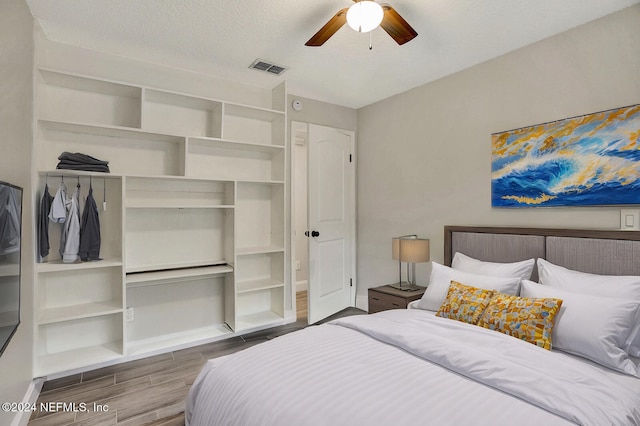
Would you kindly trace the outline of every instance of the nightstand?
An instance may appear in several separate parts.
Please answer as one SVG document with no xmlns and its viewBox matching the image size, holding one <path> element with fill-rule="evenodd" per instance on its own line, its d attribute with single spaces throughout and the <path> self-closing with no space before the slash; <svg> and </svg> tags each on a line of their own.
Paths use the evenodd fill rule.
<svg viewBox="0 0 640 426">
<path fill-rule="evenodd" d="M 423 287 L 419 290 L 413 291 L 404 291 L 392 288 L 388 285 L 368 289 L 368 312 L 373 313 L 386 310 L 395 309 L 406 309 L 409 303 L 422 297 L 427 287 Z"/>
</svg>

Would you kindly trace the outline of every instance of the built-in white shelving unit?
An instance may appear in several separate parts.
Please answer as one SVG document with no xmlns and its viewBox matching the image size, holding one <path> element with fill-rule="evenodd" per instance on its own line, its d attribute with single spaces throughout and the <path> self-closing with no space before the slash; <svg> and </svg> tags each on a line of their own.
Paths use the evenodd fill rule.
<svg viewBox="0 0 640 426">
<path fill-rule="evenodd" d="M 286 88 L 284 83 L 270 91 L 271 109 L 261 105 L 249 105 L 41 67 L 36 70 L 36 165 L 40 182 L 35 197 L 40 200 L 45 182 L 53 195 L 63 180 L 71 194 L 79 183 L 83 200 L 90 185 L 98 204 L 102 236 L 101 261 L 64 264 L 58 251 L 61 225 L 50 223 L 50 255 L 36 265 L 36 375 L 49 375 L 219 339 L 244 331 L 265 327 L 284 320 L 286 253 L 285 243 L 286 197 Z M 80 152 L 109 162 L 110 174 L 56 169 L 58 157 L 63 151 Z"/>
</svg>

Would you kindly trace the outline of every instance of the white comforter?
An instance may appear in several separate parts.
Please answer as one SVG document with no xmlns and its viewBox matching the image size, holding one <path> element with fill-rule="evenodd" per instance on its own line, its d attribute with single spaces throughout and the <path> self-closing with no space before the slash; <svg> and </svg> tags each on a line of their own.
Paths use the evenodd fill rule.
<svg viewBox="0 0 640 426">
<path fill-rule="evenodd" d="M 309 327 L 226 357 L 208 361 L 188 395 L 186 416 L 187 426 L 212 425 L 411 425 L 418 424 L 449 425 L 472 424 L 564 425 L 573 423 L 585 425 L 640 425 L 640 379 L 626 376 L 560 352 L 548 351 L 499 333 L 455 321 L 439 318 L 420 310 L 392 310 L 372 315 L 343 318 L 321 326 Z"/>
</svg>

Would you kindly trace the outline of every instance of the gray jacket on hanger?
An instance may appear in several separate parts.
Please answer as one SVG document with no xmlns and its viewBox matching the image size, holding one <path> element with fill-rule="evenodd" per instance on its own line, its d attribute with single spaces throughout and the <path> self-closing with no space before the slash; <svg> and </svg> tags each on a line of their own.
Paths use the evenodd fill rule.
<svg viewBox="0 0 640 426">
<path fill-rule="evenodd" d="M 93 260 L 99 260 L 100 248 L 101 243 L 100 224 L 97 206 L 93 194 L 93 190 L 91 186 L 85 202 L 80 231 L 80 242 L 79 255 L 82 261 Z"/>
</svg>

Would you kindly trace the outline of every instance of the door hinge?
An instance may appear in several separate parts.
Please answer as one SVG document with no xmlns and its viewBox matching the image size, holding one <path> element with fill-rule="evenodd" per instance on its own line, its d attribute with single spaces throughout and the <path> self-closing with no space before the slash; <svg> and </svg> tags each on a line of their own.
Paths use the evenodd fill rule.
<svg viewBox="0 0 640 426">
<path fill-rule="evenodd" d="M 354 279 L 350 278 L 350 287 L 353 287 L 353 280 Z"/>
<path fill-rule="evenodd" d="M 352 160 L 352 154 L 350 154 L 349 157 L 349 161 L 351 164 Z"/>
</svg>

